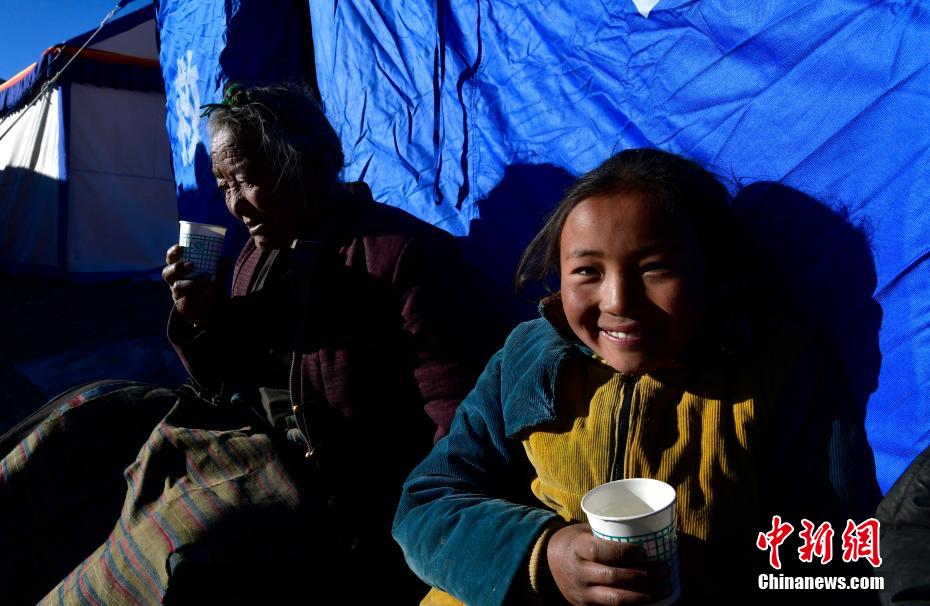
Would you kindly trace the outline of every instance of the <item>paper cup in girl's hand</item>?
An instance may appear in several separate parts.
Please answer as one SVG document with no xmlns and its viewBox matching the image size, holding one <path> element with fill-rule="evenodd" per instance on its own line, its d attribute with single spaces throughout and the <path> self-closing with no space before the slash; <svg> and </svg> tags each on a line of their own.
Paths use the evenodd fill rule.
<svg viewBox="0 0 930 606">
<path fill-rule="evenodd" d="M 597 487 L 590 491 L 582 498 L 581 505 L 595 536 L 606 540 L 640 544 L 645 551 L 648 560 L 666 563 L 671 573 L 672 595 L 652 604 L 662 606 L 674 603 L 680 597 L 680 587 L 675 507 L 676 495 L 673 487 L 661 481 L 642 478 L 633 478 L 610 482 Z"/>
<path fill-rule="evenodd" d="M 215 279 L 216 273 L 226 231 L 226 227 L 186 221 L 180 222 L 180 231 L 179 244 L 182 248 L 182 261 L 188 261 L 194 264 L 193 275 L 205 274 Z"/>
</svg>

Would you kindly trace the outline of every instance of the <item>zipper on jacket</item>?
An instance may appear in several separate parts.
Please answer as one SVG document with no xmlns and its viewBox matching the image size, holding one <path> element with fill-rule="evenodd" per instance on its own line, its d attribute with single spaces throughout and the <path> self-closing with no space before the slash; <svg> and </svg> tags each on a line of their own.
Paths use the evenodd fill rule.
<svg viewBox="0 0 930 606">
<path fill-rule="evenodd" d="M 289 398 L 298 428 L 303 436 L 307 450 L 303 457 L 309 461 L 313 461 L 317 453 L 316 449 L 312 443 L 309 432 L 306 415 L 296 397 L 297 389 L 297 375 L 296 371 L 297 363 L 297 352 L 295 348 L 292 354 L 289 377 Z"/>
<path fill-rule="evenodd" d="M 624 467 L 628 436 L 633 395 L 635 386 L 637 379 L 635 376 L 625 376 L 622 380 L 622 387 L 623 393 L 617 428 L 616 453 L 613 466 L 611 472 L 610 481 L 618 480 L 624 478 Z"/>
</svg>

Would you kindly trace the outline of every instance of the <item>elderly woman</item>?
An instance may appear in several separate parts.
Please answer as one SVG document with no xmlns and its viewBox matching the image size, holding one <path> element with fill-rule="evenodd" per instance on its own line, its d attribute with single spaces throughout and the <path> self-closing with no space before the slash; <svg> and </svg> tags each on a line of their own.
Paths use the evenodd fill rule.
<svg viewBox="0 0 930 606">
<path fill-rule="evenodd" d="M 68 557 L 32 551 L 43 573 L 33 576 L 27 564 L 14 569 L 42 580 L 19 595 L 25 600 L 67 601 L 71 595 L 93 603 L 276 603 L 293 600 L 352 603 L 394 597 L 412 599 L 420 593 L 390 537 L 390 522 L 404 476 L 448 428 L 454 412 L 495 343 L 491 317 L 466 303 L 467 279 L 451 237 L 401 211 L 373 201 L 367 186 L 337 181 L 343 158 L 338 138 L 313 96 L 297 86 L 228 89 L 223 103 L 208 106 L 212 168 L 230 213 L 245 224 L 251 236 L 234 267 L 231 297 L 224 294 L 223 281 L 193 276 L 178 247 L 169 248 L 163 274 L 175 299 L 167 333 L 192 377 L 177 393 L 134 385 L 89 400 L 38 427 L 5 461 L 0 480 L 0 503 L 19 486 L 40 486 L 43 470 L 31 461 L 61 429 L 62 420 L 98 408 L 108 410 L 107 430 L 88 437 L 88 450 L 95 452 L 104 436 L 117 435 L 126 464 L 120 509 L 113 510 L 114 474 L 88 473 L 86 491 L 101 496 L 102 505 L 67 502 L 68 510 L 86 511 L 100 530 L 71 541 L 73 531 L 62 527 L 53 535 L 68 547 Z M 395 580 L 372 591 L 358 583 L 375 569 Z M 7 535 L 7 555 L 29 541 L 30 531 L 18 530 L 21 543 Z M 75 541 L 87 551 L 74 555 Z"/>
</svg>

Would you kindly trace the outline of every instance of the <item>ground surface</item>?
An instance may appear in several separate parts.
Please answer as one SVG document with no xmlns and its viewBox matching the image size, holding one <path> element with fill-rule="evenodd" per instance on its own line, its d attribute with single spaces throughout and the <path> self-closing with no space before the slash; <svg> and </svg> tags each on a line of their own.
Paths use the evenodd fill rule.
<svg viewBox="0 0 930 606">
<path fill-rule="evenodd" d="M 166 319 L 172 304 L 166 285 L 159 281 L 123 281 L 106 284 L 76 284 L 32 278 L 14 278 L 0 275 L 0 434 L 40 406 L 49 398 L 73 386 L 103 378 L 131 379 L 176 386 L 183 374 L 164 336 Z"/>
</svg>

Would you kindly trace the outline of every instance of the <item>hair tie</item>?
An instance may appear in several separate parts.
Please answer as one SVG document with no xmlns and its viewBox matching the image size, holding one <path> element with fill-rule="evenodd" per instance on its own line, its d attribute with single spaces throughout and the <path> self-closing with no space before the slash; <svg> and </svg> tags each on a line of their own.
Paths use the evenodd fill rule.
<svg viewBox="0 0 930 606">
<path fill-rule="evenodd" d="M 201 112 L 200 118 L 209 118 L 212 113 L 220 109 L 227 110 L 249 104 L 251 100 L 250 92 L 241 90 L 242 86 L 235 82 L 228 85 L 225 90 L 222 102 L 204 104 L 200 106 Z"/>
</svg>

